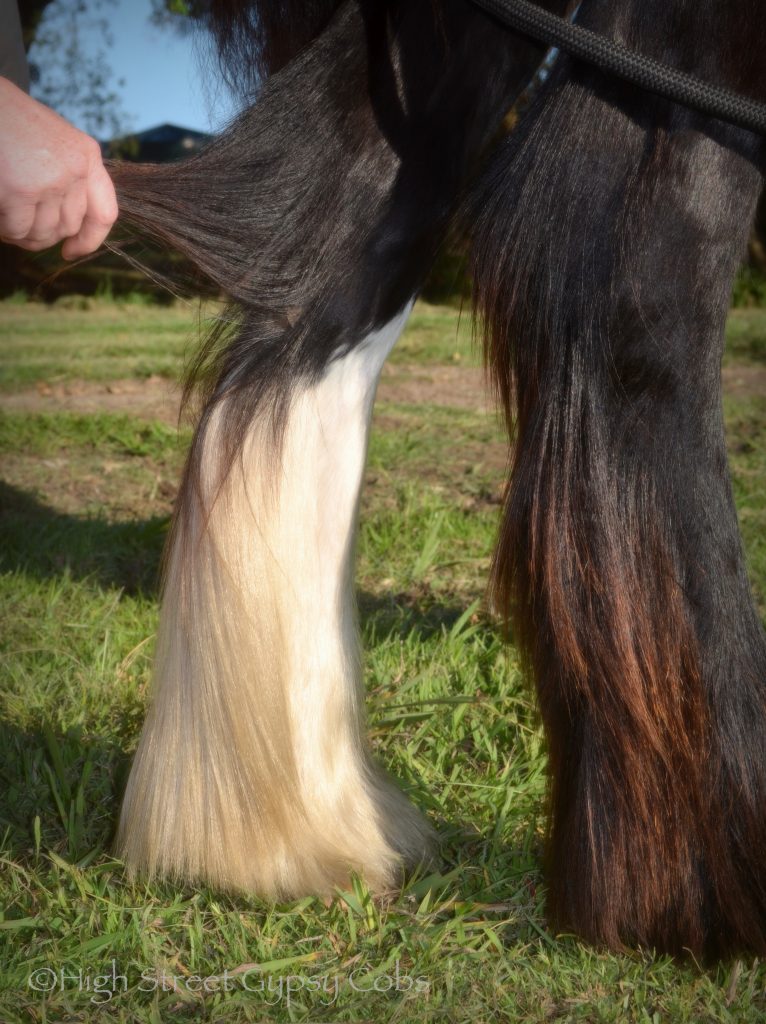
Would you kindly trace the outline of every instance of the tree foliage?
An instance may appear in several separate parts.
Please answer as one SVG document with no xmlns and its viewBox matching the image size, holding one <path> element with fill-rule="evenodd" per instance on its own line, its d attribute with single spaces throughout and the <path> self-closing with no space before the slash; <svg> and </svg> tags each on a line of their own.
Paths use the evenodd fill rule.
<svg viewBox="0 0 766 1024">
<path fill-rule="evenodd" d="M 161 27 L 169 26 L 182 32 L 186 31 L 197 21 L 203 19 L 209 7 L 209 0 L 152 0 L 152 22 Z"/>
<path fill-rule="evenodd" d="M 20 7 L 23 34 L 29 62 L 33 96 L 70 119 L 76 121 L 87 131 L 96 136 L 113 135 L 127 130 L 127 119 L 119 94 L 120 80 L 115 79 L 108 60 L 108 51 L 113 42 L 110 30 L 110 13 L 118 0 L 22 0 Z"/>
</svg>

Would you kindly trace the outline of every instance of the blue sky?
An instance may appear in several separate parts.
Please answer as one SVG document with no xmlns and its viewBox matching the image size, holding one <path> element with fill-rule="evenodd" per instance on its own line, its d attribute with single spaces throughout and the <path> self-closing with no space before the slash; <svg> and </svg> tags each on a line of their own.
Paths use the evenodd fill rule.
<svg viewBox="0 0 766 1024">
<path fill-rule="evenodd" d="M 181 36 L 168 28 L 160 29 L 150 25 L 151 0 L 118 0 L 103 6 L 103 15 L 108 16 L 115 44 L 105 52 L 115 80 L 124 79 L 124 84 L 119 90 L 129 130 L 140 131 L 166 121 L 206 132 L 221 126 L 234 111 L 232 100 L 221 86 L 217 86 L 214 77 L 205 71 L 205 61 L 199 59 L 193 35 Z M 83 33 L 83 48 L 104 48 L 100 34 Z M 72 111 L 61 111 L 79 127 L 84 128 Z"/>
</svg>

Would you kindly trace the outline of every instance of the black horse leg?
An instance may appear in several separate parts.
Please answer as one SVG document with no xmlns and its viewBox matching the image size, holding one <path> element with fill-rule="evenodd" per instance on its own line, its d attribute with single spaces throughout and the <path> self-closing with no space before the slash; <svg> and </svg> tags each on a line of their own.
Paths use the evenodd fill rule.
<svg viewBox="0 0 766 1024">
<path fill-rule="evenodd" d="M 497 155 L 475 196 L 477 299 L 488 319 L 488 356 L 515 432 L 515 462 L 494 567 L 495 595 L 513 620 L 535 674 L 551 760 L 550 911 L 558 924 L 602 945 L 636 944 L 715 955 L 744 948 L 766 951 L 766 640 L 751 599 L 728 473 L 722 421 L 720 365 L 730 290 L 761 186 L 762 142 L 755 138 L 616 85 L 562 60 L 527 121 Z M 633 39 L 648 53 L 661 35 L 699 52 L 698 25 L 665 24 L 683 15 L 680 4 L 607 10 L 605 5 L 584 3 L 580 15 L 594 27 Z M 745 21 L 734 12 L 715 41 L 725 53 Z"/>
</svg>

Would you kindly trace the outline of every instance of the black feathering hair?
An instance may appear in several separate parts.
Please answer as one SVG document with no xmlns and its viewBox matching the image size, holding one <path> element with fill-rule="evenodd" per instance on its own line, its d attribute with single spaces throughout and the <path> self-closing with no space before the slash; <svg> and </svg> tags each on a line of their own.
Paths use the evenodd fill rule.
<svg viewBox="0 0 766 1024">
<path fill-rule="evenodd" d="M 763 140 L 618 83 L 583 65 L 561 59 L 519 128 L 498 148 L 467 206 L 467 225 L 473 236 L 475 302 L 485 328 L 485 356 L 512 435 L 513 463 L 491 578 L 496 605 L 509 619 L 535 678 L 549 748 L 551 832 L 547 856 L 548 910 L 555 924 L 611 949 L 635 946 L 718 958 L 748 949 L 766 952 L 766 638 L 750 593 L 728 472 L 721 406 L 721 358 L 730 292 L 762 183 L 765 157 Z M 645 52 L 762 99 L 766 78 L 755 57 L 766 43 L 766 23 L 753 0 L 732 0 L 725 12 L 713 1 L 630 0 L 620 5 L 584 0 L 578 19 Z"/>
</svg>

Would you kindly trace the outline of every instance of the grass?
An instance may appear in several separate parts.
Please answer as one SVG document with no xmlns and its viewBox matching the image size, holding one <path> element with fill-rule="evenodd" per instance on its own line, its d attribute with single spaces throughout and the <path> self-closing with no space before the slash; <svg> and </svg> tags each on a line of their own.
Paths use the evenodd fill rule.
<svg viewBox="0 0 766 1024">
<path fill-rule="evenodd" d="M 766 312 L 762 309 L 733 309 L 730 314 L 727 329 L 727 344 L 723 365 L 766 365 L 766 331 L 764 327 Z"/>
<path fill-rule="evenodd" d="M 69 295 L 50 305 L 20 301 L 18 296 L 0 303 L 0 393 L 43 383 L 50 385 L 75 381 L 110 381 L 123 378 L 176 377 L 199 337 L 199 326 L 210 323 L 220 308 L 212 302 L 202 306 L 180 301 L 168 306 L 147 305 L 139 295 L 118 302 Z M 392 358 L 393 363 L 427 362 L 470 363 L 477 360 L 471 344 L 470 315 L 460 318 L 437 307 L 421 304 L 413 316 L 409 331 Z"/>
<path fill-rule="evenodd" d="M 157 614 L 157 569 L 187 434 L 124 415 L 25 412 L 0 414 L 1 488 L 0 675 L 0 1021 L 218 1022 L 263 1021 L 419 1021 L 751 1022 L 760 1024 L 766 1013 L 766 969 L 751 960 L 704 970 L 647 953 L 604 955 L 548 928 L 540 868 L 546 760 L 533 705 L 513 648 L 506 648 L 480 606 L 502 489 L 504 449 L 494 417 L 473 409 L 388 403 L 377 410 L 363 503 L 358 571 L 370 729 L 377 755 L 433 820 L 442 841 L 440 872 L 411 880 L 403 893 L 373 900 L 360 880 L 329 904 L 313 898 L 275 906 L 202 888 L 130 883 L 109 853 L 117 806 L 144 712 Z M 5 387 L 59 379 L 108 379 L 178 370 L 190 331 L 188 310 L 96 305 L 86 311 L 0 305 Z M 766 596 L 766 406 L 763 396 L 740 392 L 727 397 L 726 410 L 735 492 L 756 591 Z M 472 363 L 469 334 L 450 310 L 419 306 L 397 357 L 401 365 L 439 366 Z M 746 309 L 732 315 L 727 363 L 744 371 L 765 358 L 766 313 Z"/>
<path fill-rule="evenodd" d="M 190 328 L 195 308 L 182 304 L 164 307 L 127 303 L 118 304 L 95 299 L 67 297 L 54 304 L 5 302 L 0 305 L 0 390 L 18 389 L 44 381 L 50 384 L 73 380 L 104 381 L 130 377 L 145 378 L 151 376 L 176 377 L 192 333 Z"/>
</svg>

